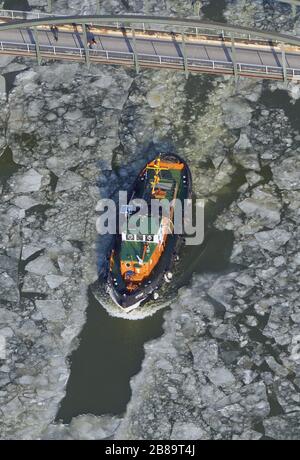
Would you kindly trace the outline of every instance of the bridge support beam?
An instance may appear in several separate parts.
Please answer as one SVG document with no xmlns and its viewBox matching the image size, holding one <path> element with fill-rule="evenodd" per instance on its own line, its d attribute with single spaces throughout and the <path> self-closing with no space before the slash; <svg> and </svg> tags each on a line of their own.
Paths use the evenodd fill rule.
<svg viewBox="0 0 300 460">
<path fill-rule="evenodd" d="M 83 42 L 85 55 L 85 59 L 87 67 L 90 68 L 90 54 L 88 45 L 87 32 L 87 28 L 86 24 L 81 24 L 82 30 Z"/>
<path fill-rule="evenodd" d="M 137 49 L 136 45 L 136 41 L 135 30 L 133 26 L 131 26 L 132 38 L 132 46 L 134 57 L 134 61 L 136 73 L 138 74 L 140 70 L 139 62 L 138 57 Z"/>
<path fill-rule="evenodd" d="M 233 34 L 231 34 L 231 45 L 233 69 L 234 73 L 235 82 L 237 83 L 239 75 L 238 73 L 237 60 L 236 55 L 236 51 L 235 42 Z"/>
<path fill-rule="evenodd" d="M 282 64 L 283 74 L 283 79 L 285 84 L 289 83 L 288 82 L 287 73 L 287 65 L 285 49 L 285 46 L 282 42 L 281 47 Z"/>
<path fill-rule="evenodd" d="M 188 78 L 189 73 L 188 66 L 188 61 L 186 49 L 185 35 L 186 34 L 182 33 L 182 52 L 184 64 L 185 76 L 187 80 Z"/>
<path fill-rule="evenodd" d="M 36 54 L 38 65 L 41 65 L 42 58 L 41 57 L 40 46 L 39 42 L 38 31 L 36 27 L 33 27 L 33 33 L 35 44 Z"/>
</svg>

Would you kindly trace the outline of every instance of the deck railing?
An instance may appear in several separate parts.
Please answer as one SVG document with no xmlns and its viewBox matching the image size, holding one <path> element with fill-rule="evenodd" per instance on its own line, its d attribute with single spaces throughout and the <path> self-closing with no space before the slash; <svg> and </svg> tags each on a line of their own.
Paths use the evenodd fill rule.
<svg viewBox="0 0 300 460">
<path fill-rule="evenodd" d="M 206 71 L 220 73 L 234 73 L 235 77 L 239 75 L 262 76 L 277 78 L 285 80 L 293 78 L 299 79 L 300 69 L 290 67 L 285 52 L 300 54 L 300 37 L 234 26 L 227 24 L 210 23 L 192 19 L 143 16 L 138 15 L 116 16 L 61 16 L 35 11 L 1 10 L 0 12 L 1 25 L 0 31 L 23 29 L 32 29 L 34 40 L 30 43 L 16 43 L 4 40 L 0 41 L 0 53 L 36 56 L 39 64 L 42 58 L 85 60 L 88 66 L 92 62 L 112 62 L 118 64 L 134 64 L 138 72 L 138 66 L 172 67 L 180 70 L 184 69 L 187 76 L 189 70 L 194 71 Z M 182 56 L 168 56 L 156 54 L 142 54 L 134 49 L 126 52 L 116 51 L 108 51 L 96 48 L 88 49 L 86 26 L 97 26 L 108 30 L 121 28 L 135 43 L 135 33 L 141 31 L 146 32 L 149 39 L 161 37 L 161 33 L 167 34 L 176 42 L 182 41 Z M 54 25 L 71 27 L 75 24 L 82 27 L 83 43 L 76 47 L 49 45 L 39 44 L 38 35 L 40 28 L 49 30 L 50 26 Z M 221 42 L 220 46 L 225 46 L 223 40 L 227 41 L 226 45 L 230 51 L 228 61 L 203 59 L 187 56 L 185 42 L 196 43 L 195 37 L 202 43 L 206 40 L 216 39 Z M 253 46 L 266 46 L 274 53 L 280 52 L 282 65 L 279 61 L 277 66 L 239 62 L 236 56 L 236 49 L 238 45 L 242 46 L 249 45 L 250 50 Z M 188 33 L 195 36 L 188 37 Z"/>
<path fill-rule="evenodd" d="M 221 71 L 228 72 L 234 72 L 234 66 L 232 62 L 217 60 L 210 60 L 191 57 L 187 57 L 187 65 L 190 71 L 205 70 L 215 72 Z M 40 45 L 40 52 L 43 57 L 48 58 L 61 59 L 71 57 L 79 58 L 85 60 L 85 48 L 47 45 Z M 109 51 L 98 49 L 89 49 L 89 55 L 91 60 L 97 62 L 109 62 L 122 63 L 127 62 L 133 65 L 135 60 L 134 53 L 130 52 L 113 51 Z M 176 68 L 184 69 L 184 58 L 179 56 L 169 56 L 139 53 L 138 58 L 141 65 L 152 65 L 164 67 L 174 66 Z M 237 62 L 237 69 L 240 74 L 265 75 L 269 77 L 277 77 L 282 79 L 283 69 L 281 66 L 260 65 L 256 64 Z M 10 52 L 14 54 L 27 54 L 34 57 L 36 53 L 36 47 L 34 43 L 20 43 L 0 41 L 0 53 Z M 288 78 L 300 78 L 300 68 L 286 68 Z"/>
<path fill-rule="evenodd" d="M 58 16 L 58 15 L 46 13 L 38 11 L 30 11 L 12 10 L 0 9 L 0 18 L 8 18 L 12 20 L 23 19 L 23 20 L 32 19 L 40 19 L 54 16 Z"/>
</svg>

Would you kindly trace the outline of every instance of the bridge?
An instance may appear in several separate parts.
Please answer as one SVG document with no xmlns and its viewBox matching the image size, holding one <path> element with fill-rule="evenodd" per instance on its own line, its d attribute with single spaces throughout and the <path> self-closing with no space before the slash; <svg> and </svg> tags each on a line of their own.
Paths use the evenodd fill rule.
<svg viewBox="0 0 300 460">
<path fill-rule="evenodd" d="M 89 66 L 93 63 L 112 64 L 135 67 L 137 73 L 142 68 L 165 68 L 184 71 L 186 76 L 191 72 L 233 75 L 236 79 L 241 76 L 282 80 L 300 80 L 300 38 L 290 35 L 257 30 L 220 23 L 206 22 L 200 20 L 133 15 L 119 16 L 57 16 L 41 13 L 18 11 L 0 10 L 0 54 L 4 54 L 35 58 L 40 65 L 43 60 L 62 60 L 84 62 Z"/>
</svg>

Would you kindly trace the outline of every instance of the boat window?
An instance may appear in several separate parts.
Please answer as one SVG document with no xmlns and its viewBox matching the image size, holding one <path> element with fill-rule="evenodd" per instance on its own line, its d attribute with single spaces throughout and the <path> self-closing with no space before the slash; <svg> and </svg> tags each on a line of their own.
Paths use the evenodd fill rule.
<svg viewBox="0 0 300 460">
<path fill-rule="evenodd" d="M 145 235 L 140 234 L 122 233 L 122 241 L 140 242 L 144 241 L 145 242 L 151 243 L 152 242 L 157 243 L 159 242 L 160 234 L 154 235 L 147 234 Z"/>
</svg>

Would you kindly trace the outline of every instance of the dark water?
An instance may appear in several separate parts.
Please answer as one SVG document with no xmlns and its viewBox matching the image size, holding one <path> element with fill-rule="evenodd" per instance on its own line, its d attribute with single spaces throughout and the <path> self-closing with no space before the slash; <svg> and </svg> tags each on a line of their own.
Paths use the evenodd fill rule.
<svg viewBox="0 0 300 460">
<path fill-rule="evenodd" d="M 27 0 L 5 0 L 4 3 L 3 8 L 6 9 L 24 11 L 28 11 L 31 9 L 29 4 Z"/>
<path fill-rule="evenodd" d="M 144 355 L 144 344 L 148 341 L 160 337 L 163 332 L 163 315 L 166 310 L 160 310 L 151 317 L 140 320 L 128 320 L 112 317 L 100 305 L 91 292 L 89 292 L 89 304 L 87 312 L 87 321 L 80 336 L 80 345 L 70 358 L 71 364 L 71 373 L 67 387 L 66 395 L 62 402 L 56 419 L 68 423 L 77 415 L 91 413 L 96 415 L 107 414 L 122 414 L 125 410 L 131 396 L 130 381 L 131 377 L 139 372 Z M 197 272 L 210 271 L 214 272 L 224 270 L 228 265 L 228 259 L 232 251 L 233 239 L 232 232 L 213 230 L 209 234 L 204 247 L 188 247 L 180 263 L 180 274 L 176 283 L 177 287 L 185 285 L 190 281 L 192 273 Z"/>
<path fill-rule="evenodd" d="M 130 321 L 109 316 L 90 292 L 86 323 L 80 337 L 80 345 L 70 358 L 71 363 L 71 373 L 67 387 L 66 396 L 57 415 L 57 419 L 69 423 L 72 417 L 83 413 L 104 414 L 122 414 L 125 410 L 131 396 L 131 391 L 129 383 L 132 376 L 139 372 L 144 355 L 143 347 L 144 343 L 160 336 L 163 332 L 163 315 L 165 310 L 159 311 L 152 316 L 141 320 Z M 233 233 L 229 231 L 222 231 L 212 228 L 207 228 L 205 242 L 200 246 L 187 246 L 183 249 L 174 287 L 176 289 L 189 283 L 193 273 L 224 271 L 228 266 L 233 244 Z M 207 213 L 208 225 L 212 224 L 217 215 L 236 198 L 238 188 L 245 180 L 243 171 L 238 171 L 233 178 L 232 183 L 221 190 L 216 203 L 207 206 Z"/>
<path fill-rule="evenodd" d="M 104 414 L 119 414 L 123 413 L 130 398 L 131 392 L 129 384 L 130 378 L 138 372 L 144 356 L 144 343 L 161 335 L 163 331 L 162 327 L 164 310 L 157 312 L 154 316 L 138 321 L 132 321 L 111 317 L 99 304 L 90 291 L 89 294 L 89 306 L 87 312 L 87 322 L 81 334 L 81 343 L 78 349 L 72 354 L 72 372 L 68 383 L 66 396 L 57 415 L 57 419 L 63 419 L 64 423 L 69 423 L 72 417 L 83 413 Z"/>
<path fill-rule="evenodd" d="M 13 88 L 15 83 L 16 76 L 21 72 L 17 71 L 15 71 L 13 72 L 3 73 L 3 75 L 6 81 L 6 91 L 7 95 Z"/>
<path fill-rule="evenodd" d="M 284 110 L 286 116 L 288 117 L 292 127 L 296 130 L 299 130 L 300 124 L 300 98 L 295 103 L 291 102 L 291 98 L 288 96 L 286 91 L 277 89 L 279 90 L 272 91 L 267 88 L 261 94 L 260 102 L 268 108 L 280 108 Z"/>
<path fill-rule="evenodd" d="M 192 277 L 193 273 L 212 272 L 224 271 L 228 266 L 234 240 L 232 231 L 219 231 L 213 227 L 213 223 L 218 216 L 222 212 L 238 197 L 238 190 L 240 186 L 244 184 L 246 180 L 244 169 L 239 166 L 231 178 L 231 182 L 220 189 L 216 195 L 216 201 L 206 203 L 205 210 L 205 239 L 202 245 L 198 246 L 190 246 L 186 245 L 183 249 L 180 264 L 180 272 L 177 277 L 179 286 L 186 285 Z"/>
<path fill-rule="evenodd" d="M 0 185 L 1 185 L 5 187 L 5 185 L 10 176 L 11 176 L 16 172 L 18 171 L 19 167 L 13 160 L 12 150 L 8 147 L 4 150 L 3 154 L 0 156 Z"/>
<path fill-rule="evenodd" d="M 186 102 L 183 113 L 183 120 L 189 120 L 193 115 L 196 121 L 205 111 L 207 100 L 209 94 L 213 88 L 213 79 L 211 76 L 207 75 L 194 74 L 190 73 L 185 86 Z M 183 127 L 183 142 L 187 138 L 192 139 L 191 131 L 192 125 L 186 122 Z M 180 140 L 177 147 L 179 151 L 181 143 Z"/>
<path fill-rule="evenodd" d="M 219 272 L 225 270 L 229 264 L 229 258 L 231 254 L 234 240 L 232 231 L 220 231 L 216 229 L 213 229 L 206 233 L 204 243 L 200 246 L 185 246 L 182 252 L 180 263 L 180 273 L 176 277 L 176 281 L 179 287 L 186 285 L 190 282 L 193 273 L 214 272 Z"/>
<path fill-rule="evenodd" d="M 201 10 L 203 14 L 205 19 L 209 19 L 209 20 L 217 22 L 225 22 L 225 19 L 223 13 L 225 11 L 226 5 L 226 0 L 210 0 L 209 4 L 203 6 L 202 10 Z"/>
</svg>

